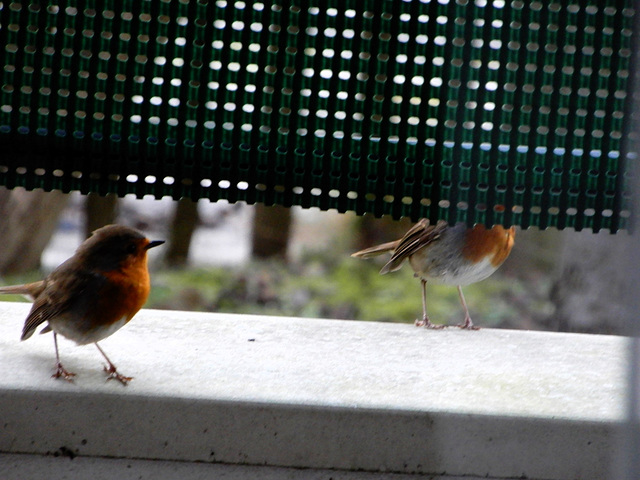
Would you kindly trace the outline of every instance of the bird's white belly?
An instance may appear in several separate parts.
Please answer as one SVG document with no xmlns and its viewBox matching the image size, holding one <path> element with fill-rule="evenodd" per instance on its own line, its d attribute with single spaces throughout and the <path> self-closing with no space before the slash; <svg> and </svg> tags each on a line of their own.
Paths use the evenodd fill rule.
<svg viewBox="0 0 640 480">
<path fill-rule="evenodd" d="M 492 265 L 490 260 L 485 258 L 471 267 L 464 266 L 460 266 L 458 270 L 454 273 L 447 272 L 440 277 L 440 280 L 436 279 L 434 280 L 447 285 L 459 285 L 463 286 L 478 282 L 485 279 L 498 269 Z"/>
<path fill-rule="evenodd" d="M 465 286 L 485 279 L 495 272 L 497 268 L 493 265 L 490 260 L 486 258 L 471 266 L 462 261 L 456 262 L 452 262 L 444 267 L 439 269 L 438 262 L 434 262 L 431 268 L 426 271 L 419 272 L 418 275 L 422 278 L 430 282 L 448 285 Z"/>
<path fill-rule="evenodd" d="M 91 343 L 95 343 L 108 337 L 124 326 L 127 322 L 127 317 L 123 316 L 122 318 L 110 325 L 95 327 L 88 330 L 80 329 L 77 326 L 64 321 L 49 320 L 49 325 L 53 331 L 75 342 L 79 345 L 83 345 Z"/>
</svg>

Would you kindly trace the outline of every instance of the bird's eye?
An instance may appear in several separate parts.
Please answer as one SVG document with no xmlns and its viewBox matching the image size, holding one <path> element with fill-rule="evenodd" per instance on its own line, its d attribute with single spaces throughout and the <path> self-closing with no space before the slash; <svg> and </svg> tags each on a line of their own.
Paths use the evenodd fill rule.
<svg viewBox="0 0 640 480">
<path fill-rule="evenodd" d="M 126 251 L 128 254 L 132 254 L 136 252 L 137 250 L 137 245 L 133 244 L 128 244 L 126 247 Z"/>
</svg>

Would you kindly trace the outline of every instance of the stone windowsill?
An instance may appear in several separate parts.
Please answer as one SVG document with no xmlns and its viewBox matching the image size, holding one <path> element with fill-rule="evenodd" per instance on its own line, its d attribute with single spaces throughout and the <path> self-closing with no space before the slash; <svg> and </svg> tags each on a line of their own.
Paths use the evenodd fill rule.
<svg viewBox="0 0 640 480">
<path fill-rule="evenodd" d="M 44 461 L 48 472 L 60 464 L 42 455 L 68 452 L 81 457 L 77 465 L 106 458 L 214 463 L 218 465 L 193 464 L 195 469 L 255 465 L 348 471 L 418 473 L 455 477 L 563 479 L 606 479 L 617 445 L 618 427 L 624 420 L 627 340 L 622 337 L 483 329 L 479 331 L 432 331 L 401 324 L 144 310 L 127 326 L 101 344 L 123 374 L 135 376 L 128 387 L 105 381 L 100 354 L 93 346 L 78 347 L 63 339 L 60 345 L 63 364 L 78 375 L 73 384 L 50 379 L 55 359 L 51 335 L 36 335 L 24 343 L 18 340 L 29 305 L 0 302 L 0 453 L 0 471 L 4 462 L 15 473 Z"/>
</svg>

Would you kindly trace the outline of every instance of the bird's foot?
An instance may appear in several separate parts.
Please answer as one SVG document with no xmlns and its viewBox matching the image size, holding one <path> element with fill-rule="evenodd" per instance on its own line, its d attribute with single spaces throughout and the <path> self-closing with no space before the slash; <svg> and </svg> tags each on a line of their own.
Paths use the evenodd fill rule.
<svg viewBox="0 0 640 480">
<path fill-rule="evenodd" d="M 480 327 L 474 325 L 470 317 L 466 316 L 464 322 L 455 326 L 459 328 L 461 329 L 474 330 L 480 330 Z"/>
<path fill-rule="evenodd" d="M 439 325 L 432 323 L 428 317 L 423 317 L 422 320 L 415 319 L 415 326 L 420 327 L 422 327 L 430 329 L 442 329 L 446 326 L 442 325 Z"/>
<path fill-rule="evenodd" d="M 64 368 L 60 362 L 58 362 L 56 366 L 56 371 L 52 376 L 52 378 L 61 378 L 67 381 L 72 383 L 73 381 L 73 377 L 77 376 L 76 375 L 76 374 L 68 371 Z"/>
<path fill-rule="evenodd" d="M 134 378 L 132 377 L 128 377 L 118 373 L 116 367 L 113 365 L 106 366 L 105 364 L 104 370 L 108 375 L 107 381 L 115 379 L 121 383 L 125 386 Z"/>
</svg>

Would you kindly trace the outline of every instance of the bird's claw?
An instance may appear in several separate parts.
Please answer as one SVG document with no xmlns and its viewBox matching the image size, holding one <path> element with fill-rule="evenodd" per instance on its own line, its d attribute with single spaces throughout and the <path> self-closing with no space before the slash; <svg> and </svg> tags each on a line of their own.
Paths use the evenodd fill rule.
<svg viewBox="0 0 640 480">
<path fill-rule="evenodd" d="M 422 318 L 424 319 L 420 320 L 416 319 L 415 322 L 415 326 L 420 327 L 422 327 L 430 329 L 442 329 L 446 326 L 432 323 L 427 316 Z"/>
<path fill-rule="evenodd" d="M 76 374 L 68 371 L 63 367 L 61 363 L 56 364 L 56 371 L 52 376 L 52 378 L 61 378 L 71 383 L 73 383 L 73 379 L 76 375 Z"/>
<path fill-rule="evenodd" d="M 461 329 L 474 330 L 480 330 L 480 327 L 474 325 L 470 317 L 466 317 L 464 322 L 460 324 L 459 324 L 455 326 Z"/>
<path fill-rule="evenodd" d="M 109 366 L 105 365 L 103 369 L 108 374 L 107 381 L 115 379 L 121 383 L 125 386 L 127 386 L 129 382 L 134 378 L 132 377 L 128 377 L 121 374 L 117 372 L 117 370 L 114 365 Z"/>
</svg>

